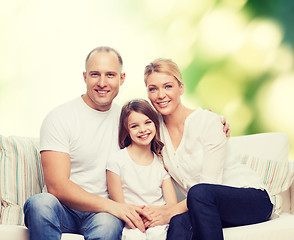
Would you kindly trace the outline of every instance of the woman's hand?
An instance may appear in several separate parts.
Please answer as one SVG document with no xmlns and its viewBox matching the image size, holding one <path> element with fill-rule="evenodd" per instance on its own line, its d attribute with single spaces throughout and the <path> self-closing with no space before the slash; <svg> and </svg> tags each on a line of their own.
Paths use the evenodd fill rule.
<svg viewBox="0 0 294 240">
<path fill-rule="evenodd" d="M 168 224 L 171 218 L 172 217 L 170 213 L 169 209 L 170 208 L 166 205 L 162 206 L 147 206 L 142 209 L 153 219 L 151 220 L 146 219 L 148 218 L 142 218 L 145 226 L 145 228 Z"/>
</svg>

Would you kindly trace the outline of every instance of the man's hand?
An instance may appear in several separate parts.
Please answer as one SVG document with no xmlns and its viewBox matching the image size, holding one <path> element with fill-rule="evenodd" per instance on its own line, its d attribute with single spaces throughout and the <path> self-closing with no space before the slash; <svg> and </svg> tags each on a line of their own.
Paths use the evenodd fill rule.
<svg viewBox="0 0 294 240">
<path fill-rule="evenodd" d="M 226 120 L 225 117 L 222 116 L 221 124 L 222 123 L 224 125 L 223 130 L 226 135 L 226 137 L 230 137 L 231 130 L 230 129 L 229 124 Z"/>
<path fill-rule="evenodd" d="M 142 218 L 147 219 L 147 221 L 152 221 L 152 219 L 148 213 L 140 207 L 129 204 L 121 203 L 119 203 L 112 201 L 112 205 L 109 212 L 110 213 L 115 216 L 124 221 L 133 229 L 138 228 L 141 232 L 145 232 L 146 228 L 143 222 Z"/>
<path fill-rule="evenodd" d="M 223 130 L 223 131 L 226 135 L 226 137 L 230 137 L 231 130 L 230 129 L 229 124 L 226 120 L 224 116 L 219 115 L 221 120 L 221 123 L 224 125 Z M 208 111 L 212 112 L 211 108 L 210 110 L 209 108 Z"/>
</svg>

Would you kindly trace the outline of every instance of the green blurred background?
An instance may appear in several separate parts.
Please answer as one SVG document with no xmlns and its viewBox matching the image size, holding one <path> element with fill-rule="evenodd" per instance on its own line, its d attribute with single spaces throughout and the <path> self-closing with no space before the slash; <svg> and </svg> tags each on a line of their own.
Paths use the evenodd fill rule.
<svg viewBox="0 0 294 240">
<path fill-rule="evenodd" d="M 191 107 L 210 108 L 215 112 L 225 116 L 229 122 L 232 130 L 232 136 L 265 132 L 285 132 L 290 140 L 290 158 L 294 160 L 294 112 L 292 108 L 294 101 L 294 0 L 180 0 L 118 0 L 100 1 L 96 0 L 74 1 L 15 0 L 11 2 L 0 0 L 0 134 L 9 135 L 38 136 L 43 118 L 52 108 L 84 93 L 85 89 L 82 74 L 84 67 L 84 60 L 88 52 L 97 46 L 106 45 L 116 48 L 123 56 L 127 79 L 116 101 L 121 104 L 130 99 L 137 97 L 146 98 L 146 91 L 143 82 L 143 74 L 144 66 L 154 59 L 160 57 L 171 58 L 180 65 L 186 89 L 184 102 Z"/>
</svg>

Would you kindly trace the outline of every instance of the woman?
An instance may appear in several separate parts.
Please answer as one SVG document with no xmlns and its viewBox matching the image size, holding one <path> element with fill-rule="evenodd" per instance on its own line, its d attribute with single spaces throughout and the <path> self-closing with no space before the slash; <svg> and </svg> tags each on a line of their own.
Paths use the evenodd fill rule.
<svg viewBox="0 0 294 240">
<path fill-rule="evenodd" d="M 184 92 L 184 86 L 178 66 L 172 61 L 168 59 L 158 59 L 146 66 L 144 78 L 148 93 L 148 97 L 154 107 L 161 115 L 161 139 L 165 145 L 162 153 L 165 165 L 181 191 L 188 197 L 173 207 L 153 207 L 149 206 L 145 209 L 153 218 L 152 222 L 147 221 L 146 226 L 170 223 L 167 239 L 191 239 L 191 234 L 195 240 L 223 240 L 222 228 L 252 224 L 267 221 L 271 216 L 273 205 L 268 194 L 259 178 L 253 171 L 238 163 L 235 158 L 234 154 L 230 152 L 229 141 L 223 132 L 218 115 L 200 108 L 193 110 L 188 108 L 181 103 L 181 96 Z"/>
</svg>

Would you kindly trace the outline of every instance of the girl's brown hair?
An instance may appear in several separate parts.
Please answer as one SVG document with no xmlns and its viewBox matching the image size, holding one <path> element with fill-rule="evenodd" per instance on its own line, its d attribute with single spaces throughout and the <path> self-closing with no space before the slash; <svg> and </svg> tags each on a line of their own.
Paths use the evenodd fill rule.
<svg viewBox="0 0 294 240">
<path fill-rule="evenodd" d="M 162 149 L 164 145 L 160 140 L 159 125 L 159 121 L 157 112 L 153 109 L 153 108 L 146 100 L 142 99 L 135 99 L 125 104 L 122 108 L 119 123 L 119 145 L 121 149 L 122 149 L 130 145 L 132 142 L 128 129 L 128 118 L 130 114 L 134 111 L 145 115 L 155 124 L 156 132 L 154 137 L 151 142 L 151 151 L 155 153 L 157 156 L 162 157 L 161 152 Z"/>
</svg>

